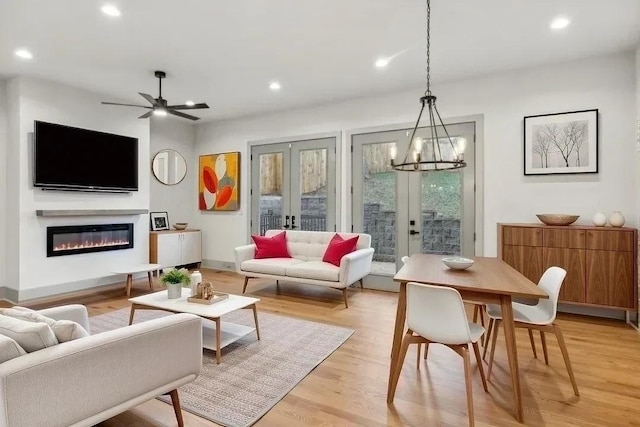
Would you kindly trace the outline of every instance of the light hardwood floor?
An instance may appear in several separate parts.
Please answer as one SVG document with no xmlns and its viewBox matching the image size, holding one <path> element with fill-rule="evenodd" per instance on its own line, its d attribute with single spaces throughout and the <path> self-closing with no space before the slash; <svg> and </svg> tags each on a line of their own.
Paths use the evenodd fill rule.
<svg viewBox="0 0 640 427">
<path fill-rule="evenodd" d="M 464 376 L 461 358 L 444 346 L 430 345 L 429 361 L 422 360 L 420 369 L 416 369 L 416 348 L 410 349 L 398 385 L 394 405 L 386 406 L 386 391 L 397 294 L 354 288 L 350 291 L 349 308 L 344 308 L 341 292 L 316 286 L 304 286 L 283 283 L 278 287 L 271 281 L 253 279 L 249 283 L 247 294 L 261 298 L 257 308 L 262 311 L 353 328 L 357 331 L 351 338 L 312 372 L 258 422 L 258 426 L 328 425 L 399 426 L 461 426 L 467 423 Z M 559 324 L 563 330 L 580 391 L 581 397 L 574 396 L 557 343 L 552 337 L 548 337 L 549 365 L 544 364 L 538 338 L 538 359 L 533 358 L 526 330 L 517 330 L 518 353 L 521 369 L 525 422 L 528 426 L 640 426 L 640 335 L 623 322 L 560 314 Z M 488 393 L 484 393 L 477 368 L 473 362 L 473 386 L 476 426 L 522 426 L 514 419 L 511 388 L 502 334 L 498 341 L 495 363 Z M 177 426 L 171 407 L 155 399 L 100 424 L 104 427 L 120 427 Z M 63 299 L 58 298 L 29 305 L 36 308 L 74 302 L 86 304 L 91 316 L 130 306 L 123 292 L 124 282 L 122 288 L 82 294 Z M 243 279 L 233 273 L 204 269 L 204 280 L 213 282 L 219 291 L 241 293 Z M 215 424 L 185 412 L 186 426 L 210 426 Z M 131 296 L 148 292 L 147 279 L 135 281 Z"/>
</svg>

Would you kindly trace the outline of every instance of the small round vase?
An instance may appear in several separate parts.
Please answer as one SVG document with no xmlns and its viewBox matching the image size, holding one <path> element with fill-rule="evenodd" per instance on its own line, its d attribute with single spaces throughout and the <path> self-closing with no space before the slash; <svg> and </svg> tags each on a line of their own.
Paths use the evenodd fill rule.
<svg viewBox="0 0 640 427">
<path fill-rule="evenodd" d="M 610 214 L 609 219 L 609 224 L 614 227 L 621 227 L 623 226 L 625 222 L 625 218 L 624 217 L 620 211 L 615 211 Z"/>
<path fill-rule="evenodd" d="M 597 212 L 593 217 L 592 220 L 594 225 L 600 227 L 601 227 L 605 226 L 607 222 L 607 218 L 605 214 L 601 212 Z"/>
<path fill-rule="evenodd" d="M 167 289 L 167 298 L 170 299 L 177 299 L 181 297 L 182 293 L 182 284 L 180 283 L 175 284 L 171 283 L 167 283 L 166 285 Z"/>
</svg>

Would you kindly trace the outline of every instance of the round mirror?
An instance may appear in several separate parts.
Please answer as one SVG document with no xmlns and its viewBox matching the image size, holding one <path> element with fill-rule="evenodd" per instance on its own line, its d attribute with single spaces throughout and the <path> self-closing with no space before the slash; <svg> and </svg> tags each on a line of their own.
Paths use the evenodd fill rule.
<svg viewBox="0 0 640 427">
<path fill-rule="evenodd" d="M 175 185 L 181 182 L 185 178 L 187 166 L 184 157 L 177 151 L 170 149 L 166 149 L 158 152 L 153 158 L 152 165 L 153 174 L 157 180 L 166 185 Z"/>
</svg>

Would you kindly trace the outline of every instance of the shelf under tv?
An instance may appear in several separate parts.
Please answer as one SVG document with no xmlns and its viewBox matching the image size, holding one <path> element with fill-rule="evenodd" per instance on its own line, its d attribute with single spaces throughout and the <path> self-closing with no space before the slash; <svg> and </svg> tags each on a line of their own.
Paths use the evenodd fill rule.
<svg viewBox="0 0 640 427">
<path fill-rule="evenodd" d="M 79 209 L 77 210 L 36 210 L 36 215 L 43 217 L 59 217 L 82 216 L 97 216 L 130 215 L 140 215 L 149 213 L 149 209 Z"/>
</svg>

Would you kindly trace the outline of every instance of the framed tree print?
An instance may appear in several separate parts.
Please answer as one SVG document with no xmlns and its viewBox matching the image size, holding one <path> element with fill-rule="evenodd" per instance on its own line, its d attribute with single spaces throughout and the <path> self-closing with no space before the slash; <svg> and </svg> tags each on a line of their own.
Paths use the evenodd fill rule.
<svg viewBox="0 0 640 427">
<path fill-rule="evenodd" d="M 524 117 L 524 175 L 574 174 L 579 173 L 598 173 L 598 109 L 588 110 L 530 116 Z"/>
</svg>

